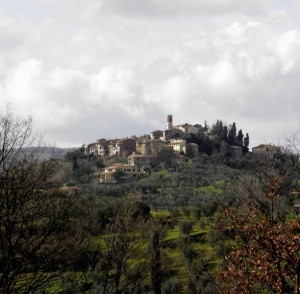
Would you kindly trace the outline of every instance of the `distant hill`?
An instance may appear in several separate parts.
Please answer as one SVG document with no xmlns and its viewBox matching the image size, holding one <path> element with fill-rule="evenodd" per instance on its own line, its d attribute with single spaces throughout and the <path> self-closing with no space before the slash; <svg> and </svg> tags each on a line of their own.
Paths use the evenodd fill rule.
<svg viewBox="0 0 300 294">
<path fill-rule="evenodd" d="M 39 152 L 42 154 L 41 158 L 45 160 L 50 159 L 48 158 L 64 159 L 65 155 L 69 152 L 79 149 L 79 147 L 69 148 L 50 147 L 28 147 L 25 149 L 29 152 Z"/>
</svg>

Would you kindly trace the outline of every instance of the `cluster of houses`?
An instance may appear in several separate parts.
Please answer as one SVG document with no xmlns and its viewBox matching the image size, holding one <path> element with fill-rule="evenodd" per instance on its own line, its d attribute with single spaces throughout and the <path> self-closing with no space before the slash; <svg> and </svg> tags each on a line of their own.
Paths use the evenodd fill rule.
<svg viewBox="0 0 300 294">
<path fill-rule="evenodd" d="M 169 138 L 168 134 L 173 131 L 176 130 L 180 131 L 187 135 L 190 134 L 198 134 L 200 126 L 194 126 L 187 123 L 180 125 L 173 126 L 173 119 L 172 115 L 167 115 L 167 129 L 163 131 L 159 130 L 155 130 L 149 134 L 138 137 L 133 136 L 130 138 L 109 140 L 102 138 L 91 144 L 85 145 L 85 154 L 87 155 L 92 154 L 103 160 L 103 162 L 116 162 L 106 168 L 100 175 L 100 181 L 104 183 L 107 182 L 112 182 L 114 179 L 114 174 L 116 170 L 121 170 L 126 178 L 135 177 L 141 177 L 148 173 L 151 168 L 157 164 L 157 155 L 160 150 L 167 147 L 173 150 L 175 155 L 173 159 L 175 163 L 180 164 L 185 162 L 185 155 L 188 149 L 194 155 L 198 155 L 199 146 L 194 143 L 189 143 L 184 139 L 179 138 L 175 139 Z M 253 153 L 260 154 L 266 152 L 273 152 L 275 147 L 271 145 L 260 145 L 252 149 Z M 242 148 L 237 146 L 231 146 L 233 155 L 235 157 L 242 157 Z"/>
<path fill-rule="evenodd" d="M 167 115 L 167 129 L 163 131 L 159 130 L 155 130 L 149 134 L 138 137 L 133 136 L 130 138 L 109 140 L 105 139 L 100 139 L 93 143 L 85 145 L 85 154 L 92 154 L 100 158 L 105 162 L 109 161 L 110 162 L 114 161 L 117 162 L 107 167 L 100 175 L 100 182 L 113 182 L 113 174 L 117 169 L 122 170 L 126 177 L 140 177 L 146 175 L 149 169 L 157 163 L 157 153 L 163 148 L 168 147 L 173 150 L 175 155 L 173 159 L 178 164 L 185 162 L 185 156 L 182 154 L 186 154 L 188 148 L 194 155 L 198 155 L 198 145 L 194 143 L 189 143 L 184 139 L 168 139 L 168 135 L 171 131 L 178 130 L 185 134 L 198 133 L 199 127 L 188 124 L 173 126 L 173 120 L 172 115 Z"/>
</svg>

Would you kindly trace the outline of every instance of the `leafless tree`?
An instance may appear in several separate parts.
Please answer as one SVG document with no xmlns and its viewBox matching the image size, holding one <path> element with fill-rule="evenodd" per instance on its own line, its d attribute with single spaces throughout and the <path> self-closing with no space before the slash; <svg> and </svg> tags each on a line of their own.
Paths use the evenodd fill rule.
<svg viewBox="0 0 300 294">
<path fill-rule="evenodd" d="M 55 174 L 57 165 L 56 159 L 43 160 L 43 147 L 28 148 L 40 143 L 33 134 L 31 118 L 25 119 L 18 118 L 8 107 L 4 113 L 0 113 L 0 293 L 33 293 L 38 291 L 62 272 L 66 270 L 75 259 L 81 240 L 78 221 L 71 217 L 75 202 L 78 196 L 74 191 L 70 191 L 66 194 L 57 189 L 51 188 L 50 178 Z"/>
</svg>

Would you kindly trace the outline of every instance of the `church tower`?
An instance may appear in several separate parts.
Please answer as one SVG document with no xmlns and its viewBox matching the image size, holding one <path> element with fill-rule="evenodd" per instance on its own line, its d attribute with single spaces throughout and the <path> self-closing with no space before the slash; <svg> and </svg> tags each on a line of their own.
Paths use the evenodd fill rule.
<svg viewBox="0 0 300 294">
<path fill-rule="evenodd" d="M 167 129 L 169 130 L 173 129 L 173 115 L 169 115 L 171 114 L 167 115 Z"/>
</svg>

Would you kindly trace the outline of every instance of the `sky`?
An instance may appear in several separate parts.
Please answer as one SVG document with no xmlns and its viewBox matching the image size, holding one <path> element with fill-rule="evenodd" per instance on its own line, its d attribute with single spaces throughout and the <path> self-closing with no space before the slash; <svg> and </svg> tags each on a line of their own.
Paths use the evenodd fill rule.
<svg viewBox="0 0 300 294">
<path fill-rule="evenodd" d="M 250 148 L 262 143 L 282 144 L 293 134 L 298 132 L 300 125 L 300 100 L 298 96 L 300 87 L 300 0 L 104 0 L 0 0 L 0 110 L 9 103 L 16 114 L 23 117 L 32 116 L 35 130 L 43 133 L 48 142 L 59 147 L 75 147 L 93 142 L 101 138 L 124 138 L 128 136 L 146 134 L 157 129 L 166 129 L 166 114 L 173 114 L 173 123 L 213 124 L 219 119 L 230 126 L 235 121 L 237 128 L 250 135 Z"/>
</svg>

